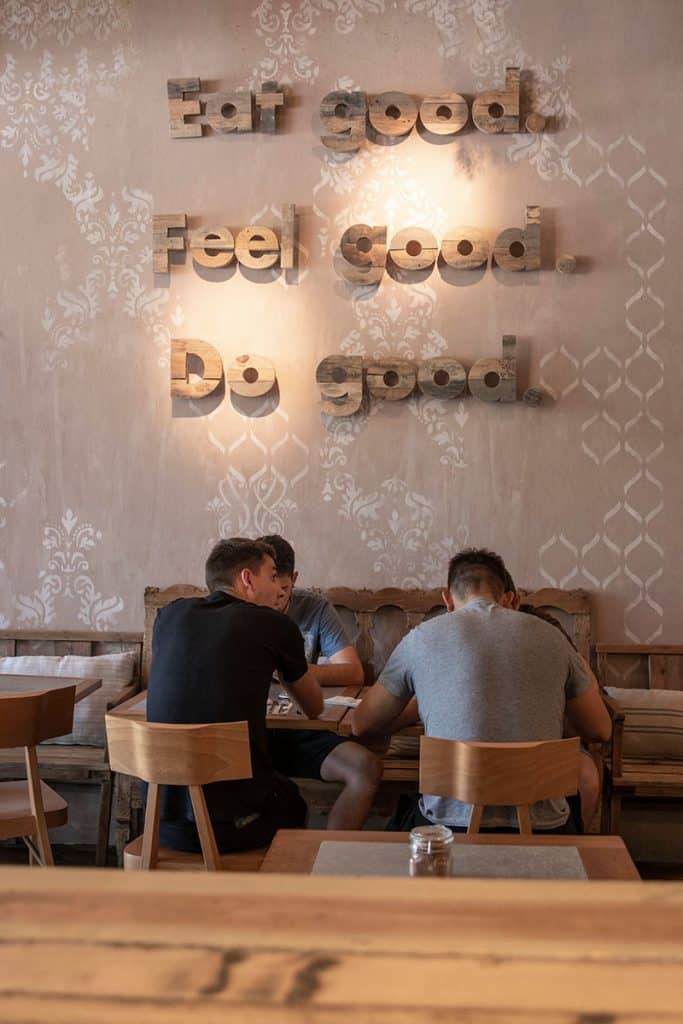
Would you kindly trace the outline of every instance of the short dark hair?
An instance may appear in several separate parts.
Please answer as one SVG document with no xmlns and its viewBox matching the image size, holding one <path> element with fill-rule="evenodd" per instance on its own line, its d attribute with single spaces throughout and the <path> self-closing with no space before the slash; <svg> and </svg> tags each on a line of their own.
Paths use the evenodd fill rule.
<svg viewBox="0 0 683 1024">
<path fill-rule="evenodd" d="M 236 577 L 245 567 L 255 572 L 259 570 L 265 557 L 269 556 L 275 560 L 275 553 L 272 547 L 263 542 L 236 537 L 221 540 L 214 546 L 207 559 L 205 566 L 206 585 L 211 592 L 222 587 L 233 587 Z"/>
<path fill-rule="evenodd" d="M 279 535 L 269 535 L 259 538 L 260 542 L 267 544 L 273 549 L 277 574 L 283 576 L 293 576 L 295 569 L 295 553 L 293 548 L 289 542 Z"/>
<path fill-rule="evenodd" d="M 509 576 L 502 558 L 497 554 L 486 549 L 469 548 L 458 553 L 450 561 L 448 571 L 448 590 L 461 599 L 484 588 L 489 590 L 497 598 L 501 598 L 506 589 L 506 575 Z"/>
<path fill-rule="evenodd" d="M 517 589 L 513 579 L 510 573 L 506 567 L 505 572 L 505 579 L 504 584 L 505 592 L 508 593 L 509 592 L 515 594 L 517 593 Z"/>
</svg>

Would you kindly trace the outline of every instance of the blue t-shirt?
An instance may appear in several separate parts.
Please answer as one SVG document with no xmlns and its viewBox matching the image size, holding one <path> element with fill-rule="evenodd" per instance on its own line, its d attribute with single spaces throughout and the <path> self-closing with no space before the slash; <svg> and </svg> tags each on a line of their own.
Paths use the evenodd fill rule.
<svg viewBox="0 0 683 1024">
<path fill-rule="evenodd" d="M 322 596 L 310 590 L 294 588 L 286 614 L 297 624 L 303 638 L 307 663 L 317 663 L 320 657 L 329 658 L 352 643 L 334 606 Z"/>
</svg>

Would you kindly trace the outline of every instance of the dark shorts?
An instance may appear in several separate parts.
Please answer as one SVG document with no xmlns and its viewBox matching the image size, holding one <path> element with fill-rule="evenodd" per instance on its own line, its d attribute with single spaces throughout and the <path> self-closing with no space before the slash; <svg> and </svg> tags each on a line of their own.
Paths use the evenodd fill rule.
<svg viewBox="0 0 683 1024">
<path fill-rule="evenodd" d="M 348 742 L 349 738 L 323 730 L 305 730 L 273 729 L 268 731 L 268 750 L 274 770 L 290 778 L 321 779 L 321 766 L 329 754 L 341 743 Z"/>
<path fill-rule="evenodd" d="M 292 779 L 276 776 L 273 781 L 273 788 L 257 812 L 235 820 L 213 821 L 214 831 L 219 851 L 223 853 L 245 851 L 269 845 L 279 829 L 306 827 L 307 806 Z M 202 852 L 195 823 L 185 820 L 161 820 L 160 825 L 160 837 L 162 845 L 175 850 L 193 853 Z"/>
</svg>

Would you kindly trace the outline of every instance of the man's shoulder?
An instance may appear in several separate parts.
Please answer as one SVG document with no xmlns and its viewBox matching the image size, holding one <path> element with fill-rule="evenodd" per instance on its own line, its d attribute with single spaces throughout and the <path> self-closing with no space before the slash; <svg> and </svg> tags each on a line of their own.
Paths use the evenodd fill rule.
<svg viewBox="0 0 683 1024">
<path fill-rule="evenodd" d="M 328 608 L 334 607 L 322 594 L 313 590 L 305 588 L 294 588 L 290 600 L 289 613 L 292 617 L 297 618 L 304 617 L 308 618 Z"/>
</svg>

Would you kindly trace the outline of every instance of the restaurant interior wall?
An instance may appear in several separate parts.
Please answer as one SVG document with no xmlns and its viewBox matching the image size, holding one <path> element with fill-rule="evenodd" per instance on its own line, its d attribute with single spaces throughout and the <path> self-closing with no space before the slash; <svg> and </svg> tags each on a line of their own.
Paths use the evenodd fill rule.
<svg viewBox="0 0 683 1024">
<path fill-rule="evenodd" d="M 412 0 L 178 2 L 21 0 L 0 7 L 0 162 L 3 200 L 0 491 L 0 622 L 5 626 L 139 630 L 144 586 L 201 581 L 204 556 L 218 537 L 281 532 L 294 542 L 304 583 L 315 585 L 430 587 L 442 584 L 448 556 L 465 544 L 488 545 L 503 554 L 520 585 L 588 588 L 594 596 L 597 639 L 680 643 L 683 590 L 678 514 L 681 503 L 681 133 L 672 130 L 683 85 L 680 54 L 683 7 L 677 0 L 575 0 L 454 0 L 432 5 Z M 337 156 L 319 142 L 318 103 L 329 89 L 402 90 L 417 97 L 500 87 L 508 64 L 521 66 L 525 102 L 550 118 L 544 134 L 486 135 L 471 128 L 438 142 L 414 131 L 396 146 L 367 141 L 353 156 Z M 373 401 L 351 418 L 326 418 L 320 411 L 314 368 L 330 353 L 418 359 L 449 353 L 467 363 L 499 353 L 503 333 L 518 336 L 520 389 L 539 384 L 555 399 L 539 408 L 413 397 L 396 403 Z M 385 275 L 377 289 L 352 288 L 338 274 L 338 239 L 352 223 L 423 226 L 440 238 L 460 223 L 482 227 L 491 241 L 502 227 L 522 225 L 526 203 L 542 206 L 542 271 L 512 275 L 490 270 L 450 277 L 439 267 L 414 282 Z M 198 272 L 189 256 L 166 276 L 151 273 L 152 213 L 187 212 L 191 224 L 277 225 L 282 202 L 295 202 L 300 222 L 297 273 Z M 278 132 L 170 139 L 165 80 L 192 75 L 211 89 L 257 88 L 276 80 L 287 94 Z M 169 397 L 169 350 L 173 337 L 208 340 L 228 364 L 240 353 L 260 353 L 276 365 L 279 390 L 248 411 L 228 394 L 193 402 Z M 561 276 L 553 267 L 564 252 L 577 256 L 577 273 Z"/>
</svg>

